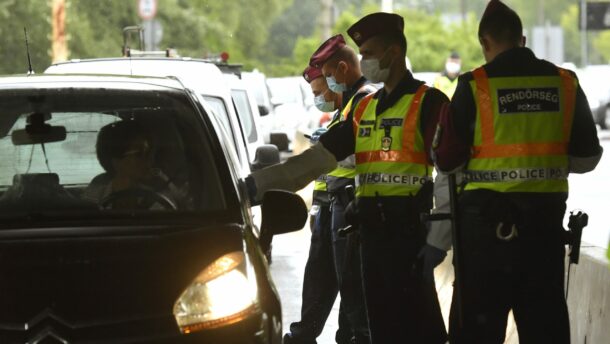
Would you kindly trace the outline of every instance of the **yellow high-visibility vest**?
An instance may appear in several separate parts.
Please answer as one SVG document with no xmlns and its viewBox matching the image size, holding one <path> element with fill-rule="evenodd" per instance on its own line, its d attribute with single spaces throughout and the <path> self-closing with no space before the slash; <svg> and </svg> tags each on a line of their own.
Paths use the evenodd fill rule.
<svg viewBox="0 0 610 344">
<path fill-rule="evenodd" d="M 424 141 L 419 129 L 421 105 L 427 86 L 423 85 L 418 88 L 415 94 L 404 94 L 399 101 L 380 115 L 376 115 L 375 110 L 379 101 L 371 95 L 361 100 L 354 114 L 354 135 L 356 139 L 355 151 L 356 163 L 356 196 L 361 197 L 388 196 L 410 196 L 415 195 L 426 181 L 431 180 L 432 167 L 428 163 L 427 157 L 424 151 Z"/>
<path fill-rule="evenodd" d="M 445 75 L 440 75 L 435 79 L 434 83 L 434 87 L 438 89 L 444 93 L 450 99 L 451 99 L 457 87 L 458 80 L 457 76 L 456 78 L 452 80 L 448 77 Z"/>
<path fill-rule="evenodd" d="M 338 167 L 327 174 L 327 190 L 333 192 L 340 192 L 339 187 L 343 186 L 354 178 L 355 178 L 356 174 L 353 158 L 348 158 L 342 161 L 338 162 Z M 370 94 L 377 90 L 372 86 L 367 84 L 361 87 L 350 99 L 344 108 L 338 120 L 331 122 L 328 126 L 329 130 L 333 126 L 347 119 L 354 104 L 353 103 L 357 95 L 364 93 Z M 346 179 L 351 180 L 346 182 Z"/>
<path fill-rule="evenodd" d="M 468 180 L 465 190 L 486 189 L 502 192 L 568 192 L 568 156 L 567 152 L 572 126 L 576 95 L 577 81 L 568 71 L 560 68 L 557 76 L 489 77 L 482 67 L 473 71 L 474 80 L 470 83 L 475 99 L 477 110 L 472 155 L 467 167 L 466 176 Z"/>
</svg>

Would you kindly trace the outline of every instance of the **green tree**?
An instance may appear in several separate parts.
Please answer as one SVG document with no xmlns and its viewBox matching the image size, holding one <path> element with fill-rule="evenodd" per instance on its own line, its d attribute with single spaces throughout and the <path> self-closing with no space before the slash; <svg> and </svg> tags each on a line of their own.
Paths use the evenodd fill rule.
<svg viewBox="0 0 610 344">
<path fill-rule="evenodd" d="M 67 0 L 66 5 L 66 30 L 68 34 L 68 49 L 71 58 L 88 58 L 121 56 L 123 43 L 122 28 L 139 23 L 136 12 L 135 2 L 127 1 L 97 0 L 99 1 Z"/>
<path fill-rule="evenodd" d="M 29 48 L 32 65 L 35 72 L 40 73 L 50 64 L 50 34 L 51 30 L 50 17 L 50 6 L 46 0 L 33 0 L 29 1 L 17 0 L 2 0 L 0 4 L 0 36 L 3 40 L 0 44 L 0 58 L 3 62 L 0 66 L 0 74 L 18 74 L 27 73 L 28 65 L 24 35 L 24 26 L 28 32 Z"/>
<path fill-rule="evenodd" d="M 269 36 L 265 47 L 267 54 L 267 58 L 271 61 L 287 58 L 292 56 L 299 37 L 310 37 L 314 32 L 319 8 L 319 1 L 294 1 L 291 6 L 285 9 L 282 14 L 275 19 L 270 28 Z"/>
<path fill-rule="evenodd" d="M 600 57 L 599 63 L 610 64 L 610 30 L 606 30 L 598 34 L 598 35 L 593 41 L 593 46 L 598 53 L 599 53 Z"/>
</svg>

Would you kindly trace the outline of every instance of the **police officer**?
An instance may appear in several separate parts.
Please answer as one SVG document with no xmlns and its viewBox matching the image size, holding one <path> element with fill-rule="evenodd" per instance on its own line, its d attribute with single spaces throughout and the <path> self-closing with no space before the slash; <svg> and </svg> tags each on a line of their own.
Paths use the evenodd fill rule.
<svg viewBox="0 0 610 344">
<path fill-rule="evenodd" d="M 346 237 L 338 234 L 339 230 L 346 227 L 344 211 L 353 195 L 354 179 L 356 174 L 354 156 L 352 155 L 337 163 L 339 167 L 328 173 L 326 182 L 331 201 L 333 245 L 335 252 L 335 263 L 341 296 L 341 308 L 345 313 L 353 330 L 355 343 L 369 343 L 369 335 L 366 311 L 364 304 L 360 266 L 359 237 L 358 233 L 351 233 Z M 358 58 L 353 49 L 347 46 L 342 35 L 338 34 L 325 41 L 312 55 L 309 65 L 321 69 L 331 91 L 342 96 L 343 101 L 342 111 L 335 116 L 327 128 L 331 128 L 343 122 L 352 120 L 352 110 L 355 104 L 366 95 L 378 90 L 370 85 L 362 75 Z M 351 191 L 347 191 L 346 187 L 352 187 Z"/>
<path fill-rule="evenodd" d="M 458 77 L 460 73 L 461 67 L 461 59 L 458 53 L 454 51 L 447 59 L 445 63 L 444 71 L 435 79 L 434 83 L 434 87 L 440 90 L 444 93 L 451 99 L 455 91 L 457 84 Z"/>
<path fill-rule="evenodd" d="M 302 295 L 301 320 L 290 325 L 290 332 L 283 337 L 283 344 L 309 344 L 316 343 L 316 339 L 321 333 L 335 302 L 339 289 L 335 264 L 331 226 L 332 220 L 330 208 L 330 200 L 326 184 L 326 175 L 322 175 L 315 180 L 312 204 L 312 233 L 309 254 L 304 273 Z M 320 69 L 307 66 L 303 73 L 304 79 L 309 83 L 315 98 L 314 102 L 319 111 L 333 112 L 341 106 L 341 95 L 331 91 L 328 87 Z M 350 343 L 353 335 L 345 315 L 342 304 L 339 313 L 339 327 L 336 334 L 337 343 Z M 317 141 L 317 135 L 313 134 L 312 140 Z"/>
<path fill-rule="evenodd" d="M 564 296 L 564 248 L 562 222 L 566 207 L 569 173 L 584 173 L 593 170 L 601 157 L 602 152 L 587 100 L 574 74 L 535 57 L 532 51 L 525 47 L 521 21 L 518 15 L 500 1 L 491 0 L 480 21 L 478 35 L 487 64 L 461 76 L 448 113 L 441 115 L 435 151 L 437 167 L 445 171 L 464 170 L 467 182 L 459 200 L 461 266 L 461 313 L 453 305 L 450 318 L 450 336 L 453 343 L 500 343 L 504 341 L 508 313 L 512 308 L 521 343 L 570 343 L 568 312 Z"/>
<path fill-rule="evenodd" d="M 405 66 L 406 43 L 403 18 L 395 14 L 376 13 L 366 16 L 349 28 L 348 33 L 358 46 L 362 56 L 361 69 L 365 77 L 372 82 L 384 82 L 384 88 L 364 98 L 356 105 L 352 121 L 345 121 L 332 127 L 320 137 L 320 142 L 301 154 L 292 157 L 282 164 L 254 172 L 246 179 L 252 200 L 259 200 L 265 191 L 272 188 L 298 190 L 317 177 L 321 172 L 334 169 L 338 162 L 355 153 L 356 161 L 356 203 L 352 203 L 352 223 L 357 226 L 361 236 L 361 264 L 371 343 L 445 343 L 446 334 L 434 284 L 424 278 L 424 261 L 430 270 L 445 258 L 445 250 L 434 246 L 432 231 L 426 236 L 426 231 L 419 221 L 419 214 L 429 210 L 431 204 L 430 183 L 432 168 L 428 155 L 441 107 L 449 101 L 439 90 L 426 87 L 423 82 L 414 79 Z"/>
</svg>

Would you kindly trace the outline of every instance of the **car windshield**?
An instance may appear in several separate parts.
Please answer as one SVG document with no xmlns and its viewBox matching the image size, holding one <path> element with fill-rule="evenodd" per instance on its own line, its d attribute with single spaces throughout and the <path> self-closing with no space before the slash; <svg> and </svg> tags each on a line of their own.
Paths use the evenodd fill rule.
<svg viewBox="0 0 610 344">
<path fill-rule="evenodd" d="M 107 217 L 124 215 L 139 216 L 153 213 L 223 211 L 226 207 L 223 190 L 208 137 L 193 106 L 182 93 L 175 91 L 141 91 L 129 89 L 113 89 L 44 88 L 35 90 L 0 90 L 0 102 L 4 105 L 0 111 L 0 218 L 6 218 L 39 215 L 49 215 L 64 219 L 85 214 Z"/>
</svg>

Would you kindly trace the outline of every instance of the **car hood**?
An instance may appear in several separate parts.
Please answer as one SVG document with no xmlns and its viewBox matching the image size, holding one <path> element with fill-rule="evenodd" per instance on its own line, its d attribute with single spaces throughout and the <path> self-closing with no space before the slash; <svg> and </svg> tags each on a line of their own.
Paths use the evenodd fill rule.
<svg viewBox="0 0 610 344">
<path fill-rule="evenodd" d="M 7 238 L 0 234 L 0 308 L 0 329 L 36 327 L 46 320 L 74 329 L 110 326 L 117 323 L 136 325 L 139 321 L 150 323 L 153 318 L 159 318 L 161 323 L 168 324 L 167 318 L 173 318 L 172 311 L 175 301 L 200 271 L 225 253 L 244 250 L 243 232 L 239 225 L 216 225 L 212 227 L 165 227 L 159 226 L 148 231 L 143 227 L 113 228 L 107 236 L 102 228 L 84 228 L 81 235 L 65 235 L 64 229 L 45 229 L 42 235 L 33 235 L 31 230 L 20 237 L 17 230 Z"/>
</svg>

